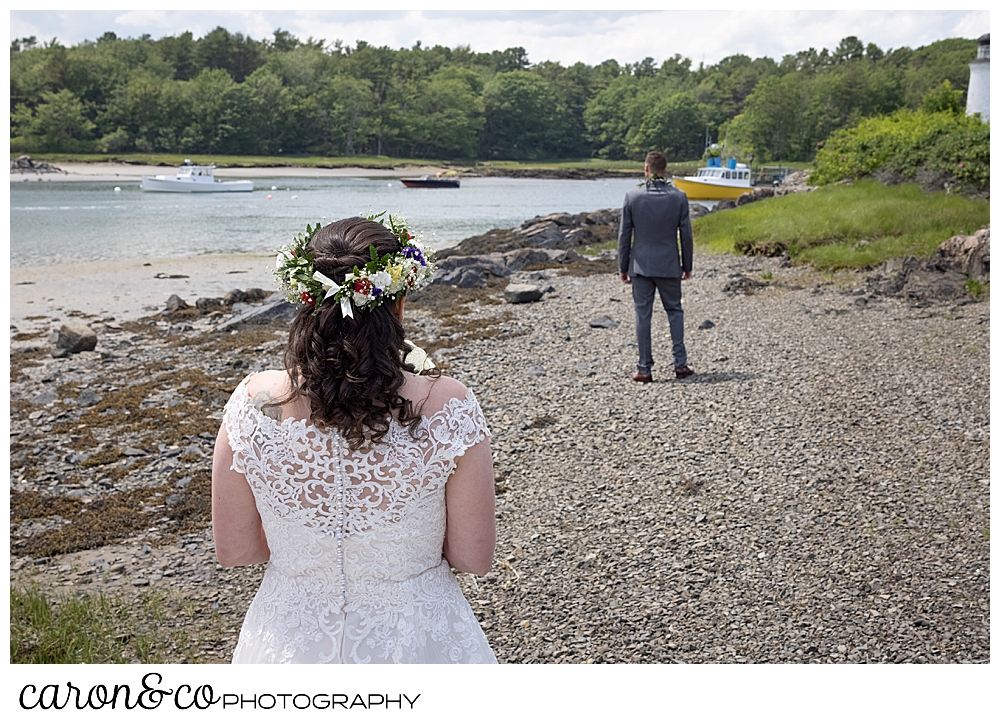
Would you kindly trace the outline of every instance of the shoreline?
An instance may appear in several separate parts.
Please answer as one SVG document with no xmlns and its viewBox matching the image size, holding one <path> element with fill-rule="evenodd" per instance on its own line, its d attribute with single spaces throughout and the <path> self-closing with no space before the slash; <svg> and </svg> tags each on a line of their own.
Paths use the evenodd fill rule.
<svg viewBox="0 0 1000 724">
<path fill-rule="evenodd" d="M 118 320 L 134 320 L 163 309 L 170 294 L 176 294 L 192 305 L 198 297 L 221 297 L 234 288 L 256 287 L 273 290 L 273 277 L 266 267 L 273 264 L 273 254 L 248 253 L 244 254 L 216 254 L 174 258 L 112 260 L 43 266 L 10 267 L 10 323 L 19 326 L 32 322 L 31 317 L 42 317 L 44 322 L 77 315 L 69 312 L 81 312 L 87 315 L 111 316 Z"/>
<path fill-rule="evenodd" d="M 356 167 L 324 168 L 285 166 L 276 167 L 250 166 L 248 167 L 228 168 L 218 167 L 215 171 L 216 177 L 234 180 L 242 178 L 254 179 L 265 178 L 395 178 L 433 174 L 444 169 L 440 167 L 414 167 L 383 169 Z M 153 176 L 168 173 L 176 167 L 114 163 L 66 163 L 55 165 L 65 173 L 10 173 L 9 183 L 139 181 L 143 175 Z"/>
</svg>

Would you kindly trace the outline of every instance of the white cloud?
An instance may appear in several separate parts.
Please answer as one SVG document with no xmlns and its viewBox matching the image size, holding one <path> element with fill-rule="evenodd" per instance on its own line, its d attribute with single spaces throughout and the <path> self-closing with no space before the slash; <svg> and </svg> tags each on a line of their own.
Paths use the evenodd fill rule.
<svg viewBox="0 0 1000 724">
<path fill-rule="evenodd" d="M 140 29 L 142 33 L 149 32 L 148 28 L 155 28 L 162 27 L 168 23 L 168 12 L 160 10 L 133 10 L 125 13 L 114 18 L 115 25 L 130 28 L 135 28 Z"/>
<path fill-rule="evenodd" d="M 648 56 L 659 62 L 678 53 L 697 63 L 712 64 L 729 55 L 769 56 L 778 61 L 785 54 L 813 47 L 834 49 L 843 37 L 853 35 L 886 49 L 903 46 L 916 47 L 947 37 L 974 38 L 990 30 L 988 10 L 862 10 L 818 11 L 781 8 L 761 11 L 733 10 L 689 11 L 545 10 L 413 10 L 398 4 L 397 9 L 337 11 L 276 11 L 258 8 L 243 10 L 11 11 L 11 38 L 33 35 L 46 40 L 56 35 L 65 45 L 95 39 L 109 29 L 123 37 L 148 33 L 155 38 L 189 30 L 198 38 L 219 25 L 255 38 L 268 38 L 278 26 L 301 38 L 339 39 L 352 46 L 360 39 L 377 46 L 410 47 L 419 39 L 425 47 L 468 45 L 478 53 L 518 46 L 526 48 L 530 61 L 556 60 L 566 65 L 579 61 L 593 65 L 611 57 L 622 63 L 638 61 Z"/>
</svg>

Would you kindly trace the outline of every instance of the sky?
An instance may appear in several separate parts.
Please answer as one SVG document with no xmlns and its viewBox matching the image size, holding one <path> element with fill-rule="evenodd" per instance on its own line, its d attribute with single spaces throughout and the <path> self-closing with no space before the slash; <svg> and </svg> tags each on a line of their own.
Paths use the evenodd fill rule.
<svg viewBox="0 0 1000 724">
<path fill-rule="evenodd" d="M 630 64 L 651 56 L 657 63 L 676 54 L 710 65 L 730 55 L 767 56 L 779 61 L 784 55 L 813 47 L 833 50 L 842 38 L 852 35 L 886 50 L 903 46 L 914 48 L 948 37 L 976 38 L 989 31 L 989 10 L 801 10 L 803 2 L 783 10 L 779 4 L 763 6 L 769 9 L 697 11 L 652 10 L 412 10 L 412 3 L 381 10 L 137 10 L 10 10 L 10 40 L 34 36 L 41 42 L 56 38 L 65 46 L 93 40 L 109 30 L 120 37 L 138 37 L 147 33 L 155 39 L 189 30 L 198 38 L 218 26 L 258 39 L 269 38 L 278 27 L 302 39 L 310 37 L 352 46 L 360 39 L 377 46 L 412 47 L 418 40 L 425 46 L 469 46 L 477 53 L 519 46 L 525 48 L 530 62 L 557 61 L 567 66 L 579 61 L 592 66 L 608 59 Z"/>
</svg>

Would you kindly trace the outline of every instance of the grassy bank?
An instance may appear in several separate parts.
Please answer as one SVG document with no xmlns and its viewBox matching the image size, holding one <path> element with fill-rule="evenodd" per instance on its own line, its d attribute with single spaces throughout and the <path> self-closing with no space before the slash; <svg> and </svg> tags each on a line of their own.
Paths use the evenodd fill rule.
<svg viewBox="0 0 1000 724">
<path fill-rule="evenodd" d="M 16 584 L 10 585 L 10 664 L 65 664 L 164 663 L 168 661 L 198 663 L 206 660 L 205 645 L 218 640 L 232 623 L 212 611 L 200 626 L 192 627 L 187 624 L 200 613 L 199 603 L 179 596 L 148 589 L 130 596 L 98 593 L 56 595 L 46 594 L 36 584 Z"/>
<path fill-rule="evenodd" d="M 873 181 L 861 181 L 849 186 L 832 186 L 813 191 L 764 200 L 697 219 L 693 224 L 696 247 L 706 252 L 733 253 L 746 246 L 787 248 L 792 260 L 810 263 L 820 269 L 868 268 L 877 265 L 890 258 L 907 256 L 930 257 L 943 241 L 956 234 L 972 234 L 990 221 L 989 202 L 938 192 L 927 195 L 915 184 L 887 187 Z"/>
<path fill-rule="evenodd" d="M 158 602 L 150 601 L 146 611 L 136 611 L 125 602 L 99 594 L 51 599 L 34 587 L 10 586 L 10 662 L 51 664 L 152 662 L 153 639 L 147 631 L 140 631 L 140 619 L 155 617 L 162 605 Z"/>
<path fill-rule="evenodd" d="M 236 156 L 205 154 L 157 154 L 135 153 L 107 154 L 74 154 L 52 153 L 48 154 L 30 154 L 33 160 L 54 163 L 122 163 L 144 165 L 179 166 L 187 157 L 200 164 L 213 164 L 220 168 L 275 167 L 331 168 L 354 167 L 385 169 L 412 166 L 424 166 L 461 169 L 494 169 L 507 171 L 549 169 L 555 170 L 622 171 L 642 173 L 642 163 L 635 161 L 611 161 L 596 159 L 558 159 L 527 162 L 505 161 L 448 160 L 423 158 L 404 158 L 360 155 L 335 157 L 301 156 Z M 679 173 L 687 173 L 700 164 L 698 160 L 671 165 Z M 21 154 L 11 153 L 12 160 Z"/>
</svg>

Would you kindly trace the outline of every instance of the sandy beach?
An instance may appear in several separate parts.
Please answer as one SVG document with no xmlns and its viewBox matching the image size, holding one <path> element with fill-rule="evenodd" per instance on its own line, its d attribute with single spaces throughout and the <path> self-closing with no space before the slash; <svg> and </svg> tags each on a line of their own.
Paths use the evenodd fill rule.
<svg viewBox="0 0 1000 724">
<path fill-rule="evenodd" d="M 198 297 L 220 297 L 234 288 L 245 289 L 253 287 L 273 289 L 273 277 L 266 267 L 274 262 L 271 254 L 227 254 L 163 259 L 107 261 L 85 263 L 11 268 L 10 323 L 22 327 L 34 321 L 28 317 L 45 317 L 46 325 L 65 318 L 73 311 L 105 317 L 111 316 L 120 321 L 137 319 L 162 309 L 169 296 L 175 293 L 192 305 Z"/>
<path fill-rule="evenodd" d="M 321 168 L 286 166 L 273 167 L 217 168 L 214 175 L 221 179 L 298 178 L 395 178 L 435 173 L 444 169 L 437 167 L 404 167 L 385 169 L 355 167 Z M 151 176 L 169 174 L 174 167 L 107 163 L 63 163 L 55 165 L 65 173 L 12 173 L 9 178 L 11 183 L 56 182 L 89 182 L 140 181 L 143 175 Z"/>
</svg>

